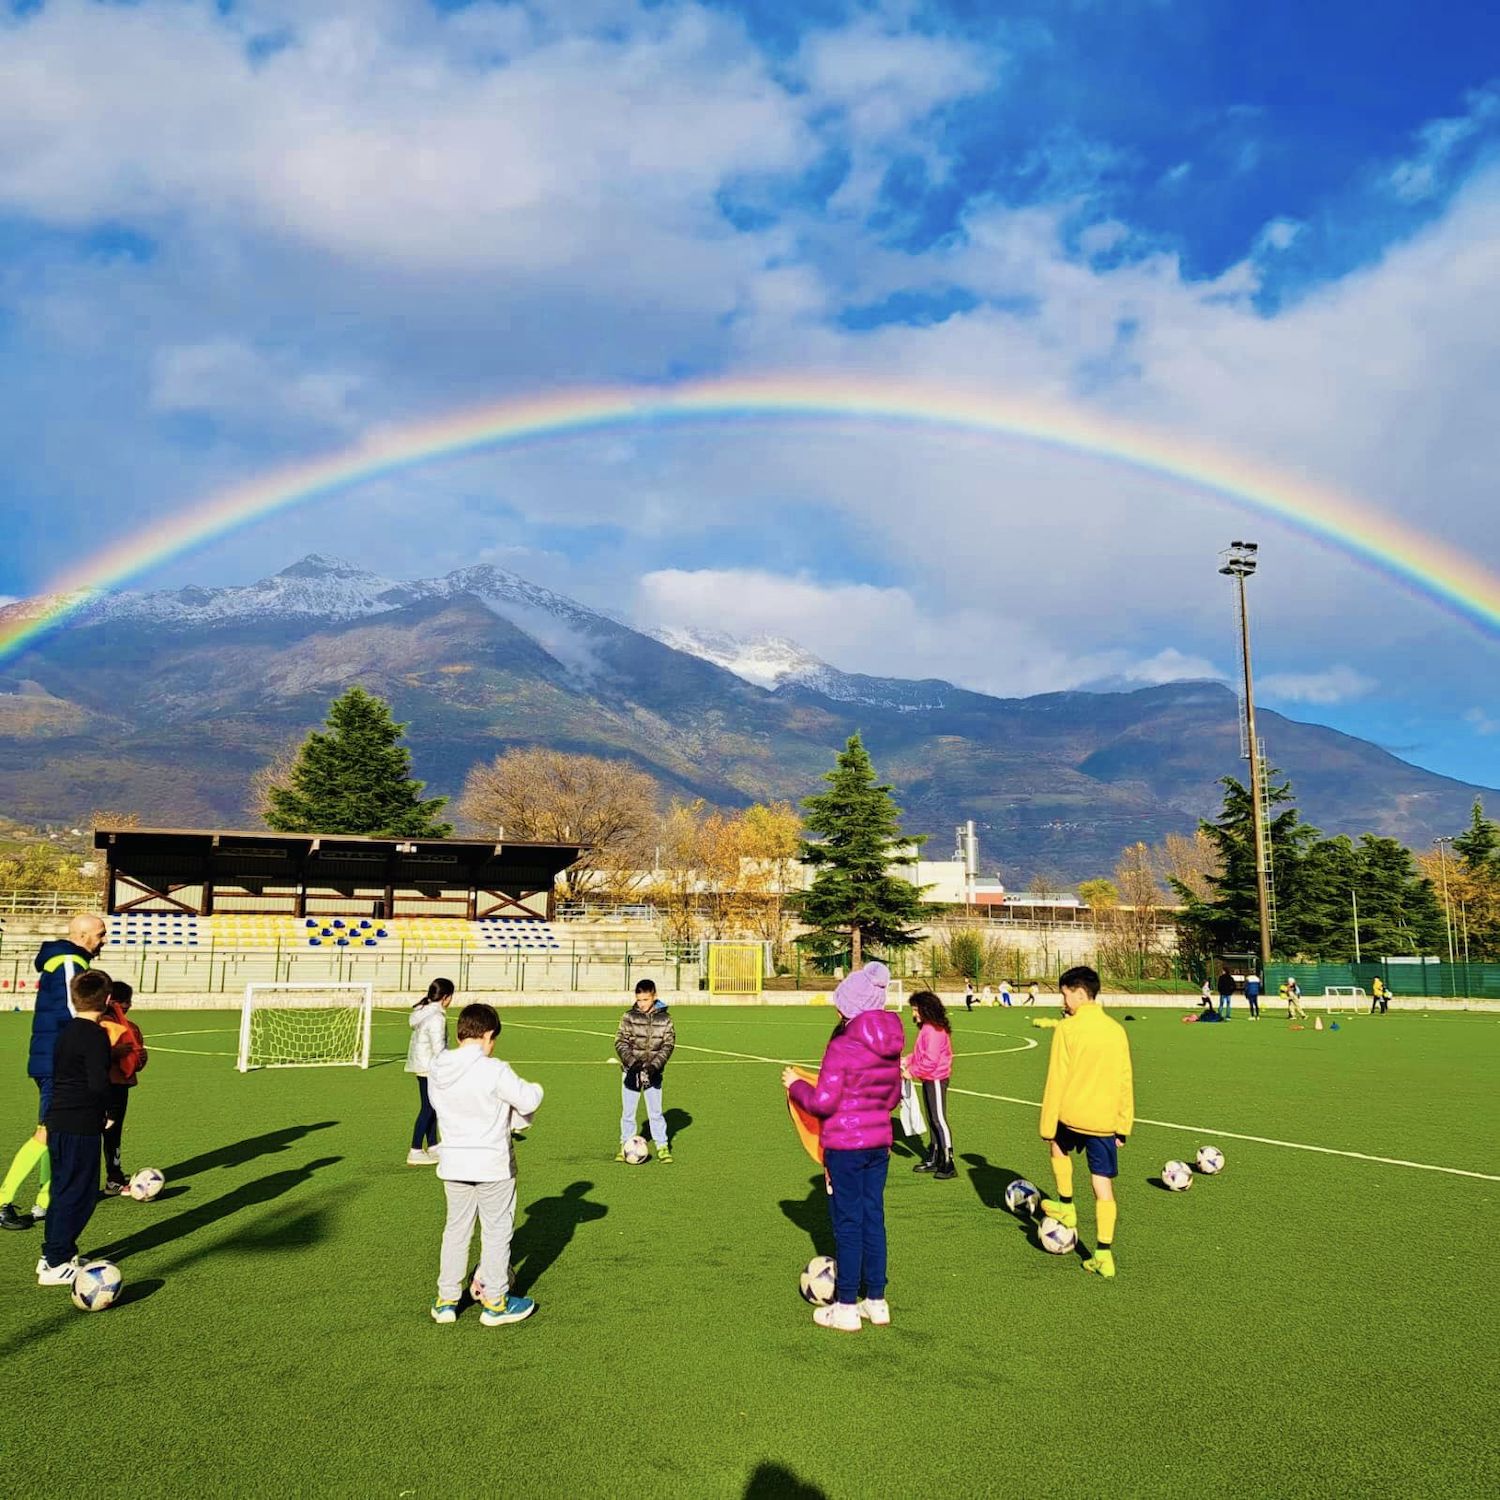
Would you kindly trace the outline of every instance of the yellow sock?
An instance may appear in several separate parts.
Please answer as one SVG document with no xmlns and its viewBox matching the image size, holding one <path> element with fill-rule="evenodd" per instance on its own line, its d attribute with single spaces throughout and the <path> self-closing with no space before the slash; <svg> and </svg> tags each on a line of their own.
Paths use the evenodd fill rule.
<svg viewBox="0 0 1500 1500">
<path fill-rule="evenodd" d="M 39 1163 L 46 1163 L 48 1159 L 46 1144 L 29 1138 L 16 1154 L 0 1188 L 0 1203 L 14 1203 L 22 1185 Z"/>
<path fill-rule="evenodd" d="M 51 1179 L 50 1156 L 44 1145 L 38 1169 L 39 1188 L 35 1202 L 36 1207 L 46 1210 L 50 1203 L 50 1183 Z"/>
<path fill-rule="evenodd" d="M 1069 1155 L 1052 1156 L 1051 1162 L 1059 1196 L 1063 1200 L 1071 1199 L 1073 1191 L 1073 1164 Z"/>
<path fill-rule="evenodd" d="M 1099 1200 L 1096 1206 L 1097 1228 L 1097 1236 L 1100 1248 L 1108 1248 L 1112 1246 L 1116 1228 L 1118 1208 L 1117 1202 L 1113 1200 Z"/>
</svg>

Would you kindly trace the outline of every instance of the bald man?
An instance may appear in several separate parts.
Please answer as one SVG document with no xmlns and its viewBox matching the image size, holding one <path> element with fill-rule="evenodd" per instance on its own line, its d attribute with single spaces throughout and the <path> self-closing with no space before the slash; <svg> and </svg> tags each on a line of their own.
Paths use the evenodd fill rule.
<svg viewBox="0 0 1500 1500">
<path fill-rule="evenodd" d="M 106 922 L 100 915 L 79 913 L 70 919 L 66 939 L 43 942 L 33 964 L 39 976 L 27 1068 L 39 1091 L 39 1123 L 44 1121 L 51 1102 L 54 1056 L 58 1035 L 74 1016 L 69 993 L 74 976 L 89 969 L 106 941 Z M 45 1125 L 40 1123 L 35 1133 L 17 1152 L 0 1187 L 0 1229 L 23 1230 L 44 1218 L 50 1197 L 50 1166 Z M 34 1169 L 38 1172 L 39 1186 L 35 1206 L 24 1214 L 14 1201 Z"/>
</svg>

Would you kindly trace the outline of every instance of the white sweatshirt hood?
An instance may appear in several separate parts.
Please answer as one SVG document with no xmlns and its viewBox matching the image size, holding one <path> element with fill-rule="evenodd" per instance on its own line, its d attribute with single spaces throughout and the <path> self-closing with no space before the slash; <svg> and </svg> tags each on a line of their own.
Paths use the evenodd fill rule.
<svg viewBox="0 0 1500 1500">
<path fill-rule="evenodd" d="M 543 1100 L 542 1086 L 521 1080 L 511 1067 L 499 1058 L 487 1057 L 480 1046 L 462 1045 L 438 1054 L 429 1068 L 429 1098 L 437 1113 L 441 1143 L 437 1173 L 440 1178 L 471 1182 L 503 1180 L 514 1176 L 511 1130 L 524 1127 Z"/>
</svg>

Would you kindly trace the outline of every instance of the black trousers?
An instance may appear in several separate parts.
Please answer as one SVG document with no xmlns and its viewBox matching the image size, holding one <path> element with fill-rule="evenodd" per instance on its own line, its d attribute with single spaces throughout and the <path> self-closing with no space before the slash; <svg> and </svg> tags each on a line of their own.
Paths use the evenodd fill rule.
<svg viewBox="0 0 1500 1500">
<path fill-rule="evenodd" d="M 78 1239 L 86 1227 L 98 1199 L 101 1144 L 101 1135 L 82 1135 L 49 1130 L 48 1141 L 52 1175 L 50 1200 L 45 1221 L 43 1255 L 49 1265 L 55 1266 L 76 1258 L 78 1251 Z"/>
<path fill-rule="evenodd" d="M 124 1184 L 127 1180 L 121 1158 L 123 1126 L 131 1091 L 130 1086 L 110 1083 L 108 1094 L 107 1118 L 114 1123 L 106 1125 L 102 1138 L 105 1162 L 106 1182 L 113 1184 Z"/>
<path fill-rule="evenodd" d="M 925 1080 L 921 1082 L 925 1110 L 928 1118 L 931 1143 L 929 1157 L 939 1163 L 951 1161 L 953 1156 L 953 1142 L 946 1109 L 949 1080 Z"/>
</svg>

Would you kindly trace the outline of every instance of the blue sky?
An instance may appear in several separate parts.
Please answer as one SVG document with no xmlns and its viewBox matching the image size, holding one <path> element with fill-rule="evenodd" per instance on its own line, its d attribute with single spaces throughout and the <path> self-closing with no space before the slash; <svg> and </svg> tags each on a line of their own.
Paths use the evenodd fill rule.
<svg viewBox="0 0 1500 1500">
<path fill-rule="evenodd" d="M 77 555 L 268 467 L 350 443 L 368 427 L 566 384 L 792 370 L 903 376 L 1067 403 L 1215 443 L 1351 492 L 1500 567 L 1493 396 L 1500 363 L 1500 22 L 1494 5 L 1195 0 L 850 5 L 579 0 L 566 5 L 52 0 L 0 7 L 0 508 L 8 525 L 0 594 L 32 593 Z M 319 549 L 398 575 L 437 572 L 486 556 L 640 621 L 786 633 L 848 669 L 943 676 L 1002 694 L 1232 670 L 1231 618 L 1212 555 L 1246 523 L 1231 507 L 1059 456 L 892 433 L 763 429 L 602 438 L 439 467 L 306 508 L 170 563 L 144 585 L 244 581 Z M 1257 522 L 1266 568 L 1256 583 L 1258 655 L 1270 704 L 1361 733 L 1437 769 L 1500 785 L 1497 643 L 1391 582 L 1287 528 Z"/>
</svg>

